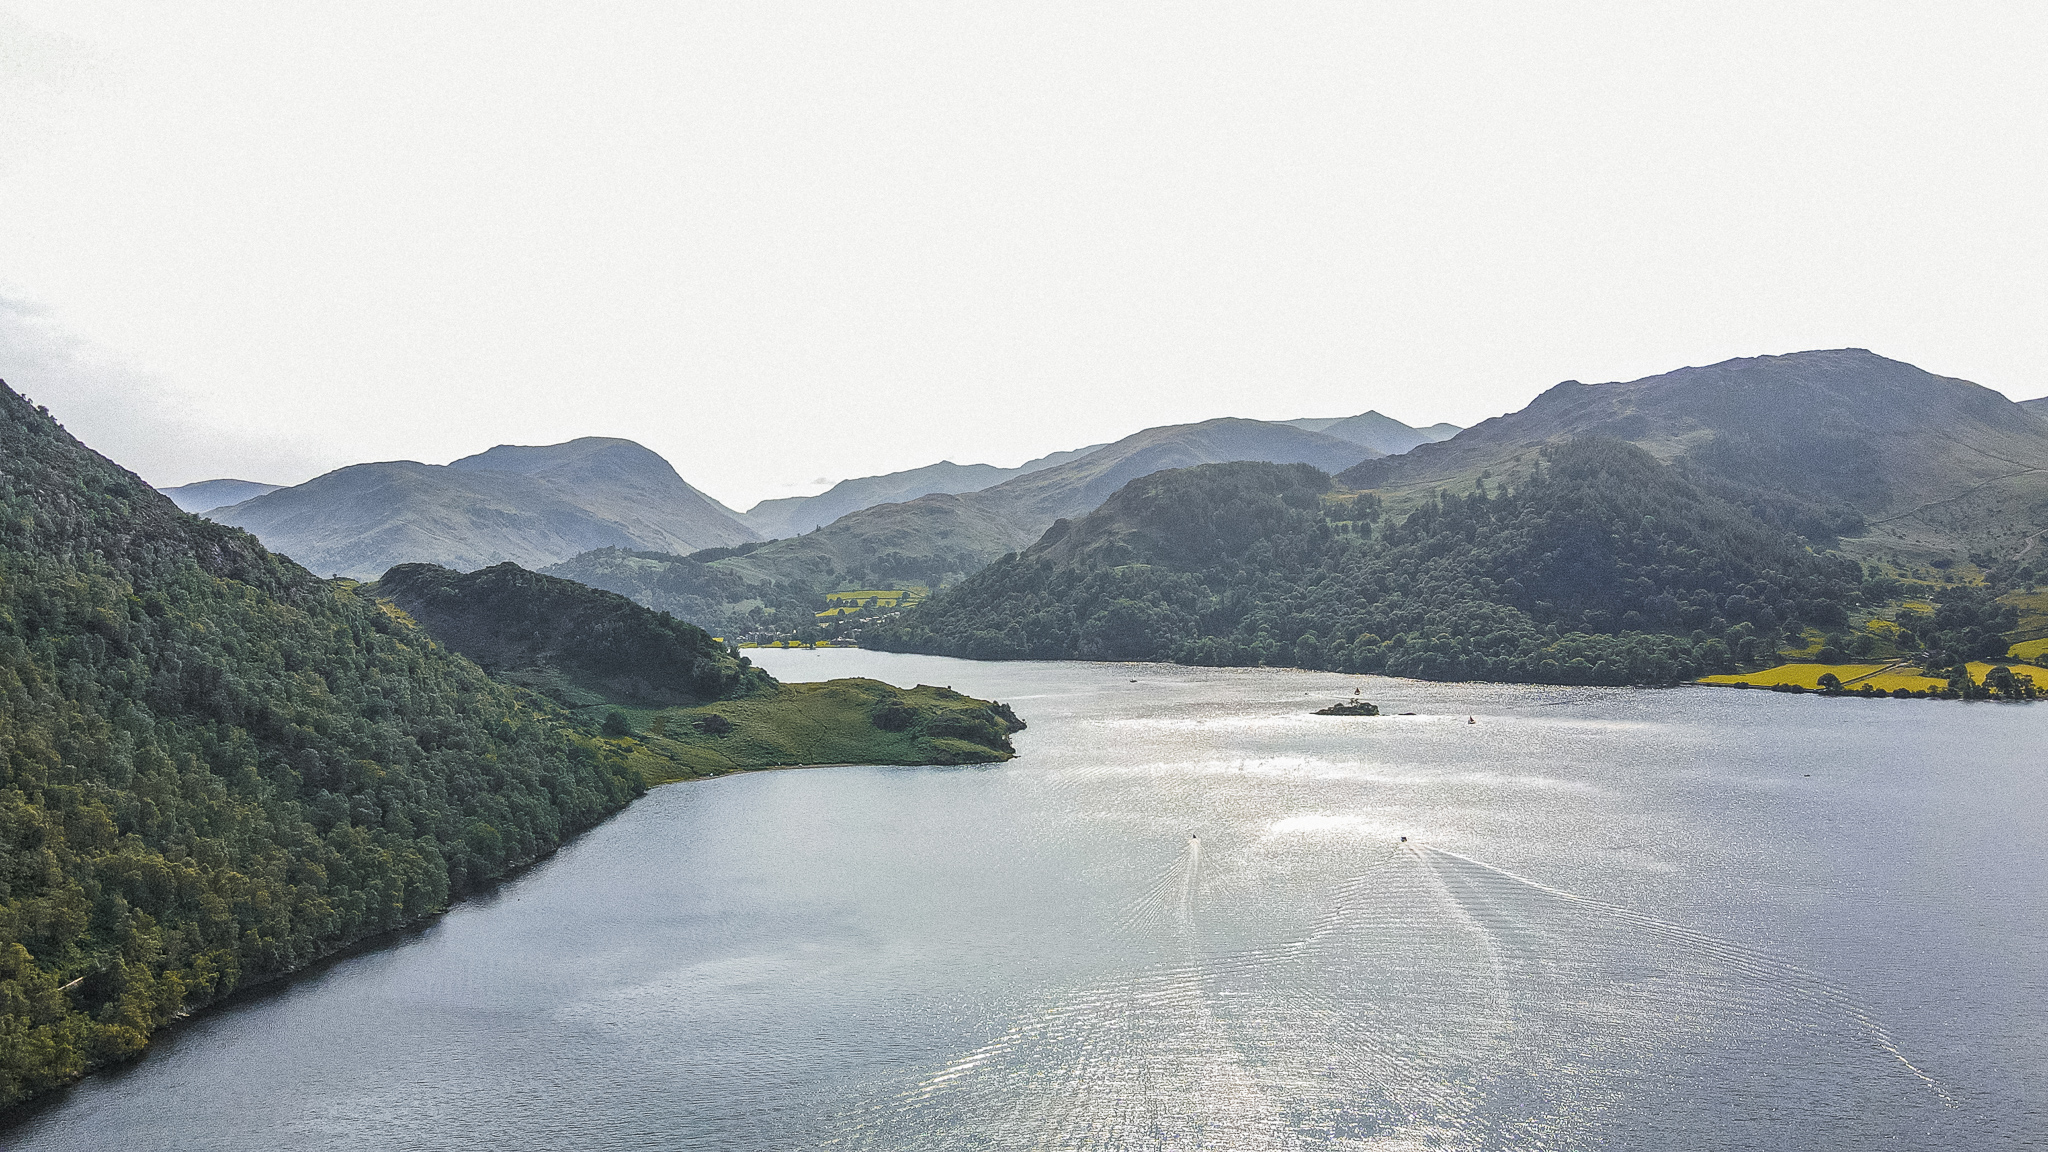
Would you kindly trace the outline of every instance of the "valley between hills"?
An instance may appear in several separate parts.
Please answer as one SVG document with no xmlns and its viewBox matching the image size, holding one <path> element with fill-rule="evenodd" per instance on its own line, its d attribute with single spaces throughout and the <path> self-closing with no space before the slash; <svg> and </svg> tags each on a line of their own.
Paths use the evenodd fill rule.
<svg viewBox="0 0 2048 1152">
<path fill-rule="evenodd" d="M 936 685 L 902 689 L 870 679 L 783 685 L 752 664 L 744 645 L 829 643 L 994 660 L 1117 660 L 1281 666 L 1437 680 L 1657 686 L 1694 682 L 1861 696 L 2032 699 L 2034 664 L 2048 658 L 2048 414 L 1974 384 L 1851 348 L 1752 358 L 1609 385 L 1566 382 L 1475 428 L 1413 428 L 1378 414 L 1281 422 L 1228 418 L 1149 429 L 1005 469 L 943 462 L 737 513 L 705 495 L 658 455 L 624 438 L 493 448 L 450 464 L 355 464 L 292 487 L 225 478 L 161 492 L 75 439 L 22 394 L 0 388 L 0 862 L 0 1107 L 138 1054 L 169 1021 L 375 935 L 417 922 L 542 857 L 659 783 L 804 763 L 963 764 L 1006 760 L 1028 715 Z"/>
</svg>

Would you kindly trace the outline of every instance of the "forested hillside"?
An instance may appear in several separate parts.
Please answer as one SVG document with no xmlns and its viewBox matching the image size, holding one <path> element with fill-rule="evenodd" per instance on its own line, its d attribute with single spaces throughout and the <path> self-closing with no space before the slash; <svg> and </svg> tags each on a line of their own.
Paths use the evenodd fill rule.
<svg viewBox="0 0 2048 1152">
<path fill-rule="evenodd" d="M 545 573 L 622 595 L 654 610 L 667 612 L 731 639 L 766 630 L 786 633 L 812 624 L 824 601 L 820 592 L 768 580 L 752 584 L 724 568 L 712 565 L 711 560 L 743 554 L 759 546 L 745 544 L 737 548 L 708 550 L 688 557 L 613 548 L 590 551 L 541 570 Z"/>
<path fill-rule="evenodd" d="M 248 534 L 184 514 L 140 480 L 84 447 L 18 395 L 0 386 L 0 1106 L 60 1083 L 96 1064 L 134 1054 L 166 1020 L 249 982 L 293 969 L 354 940 L 406 923 L 549 849 L 623 805 L 643 786 L 616 745 L 583 734 L 551 707 L 499 683 L 382 607 L 266 551 Z"/>
<path fill-rule="evenodd" d="M 1540 464 L 1514 486 L 1481 484 L 1465 495 L 1434 495 L 1406 515 L 1385 514 L 1374 496 L 1331 496 L 1330 478 L 1308 465 L 1222 464 L 1161 473 L 1135 481 L 1081 521 L 1058 523 L 1032 548 L 995 565 L 863 637 L 869 646 L 987 658 L 1160 659 L 1199 664 L 1277 664 L 1430 678 L 1600 684 L 1673 683 L 1770 651 L 1788 623 L 1838 625 L 1863 593 L 1857 565 L 1810 552 L 1798 539 L 1695 485 L 1639 448 L 1612 440 L 1579 440 L 1546 450 Z"/>
<path fill-rule="evenodd" d="M 436 637 L 497 676 L 560 692 L 581 690 L 606 700 L 651 704 L 702 703 L 772 689 L 775 681 L 730 653 L 701 628 L 644 607 L 623 596 L 521 568 L 509 562 L 466 574 L 429 564 L 397 565 L 366 591 L 401 608 Z"/>
</svg>

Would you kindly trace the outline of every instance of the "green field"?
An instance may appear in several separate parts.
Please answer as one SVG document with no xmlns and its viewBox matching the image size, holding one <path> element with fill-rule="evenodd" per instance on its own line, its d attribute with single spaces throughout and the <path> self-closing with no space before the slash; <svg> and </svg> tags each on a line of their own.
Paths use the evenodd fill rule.
<svg viewBox="0 0 2048 1152">
<path fill-rule="evenodd" d="M 591 709 L 595 717 L 614 710 L 626 719 L 632 733 L 616 740 L 628 749 L 628 761 L 649 785 L 758 768 L 829 764 L 948 765 L 1002 761 L 1011 757 L 1008 710 L 944 688 L 923 685 L 907 690 L 867 679 L 842 679 L 821 683 L 780 685 L 772 694 L 687 707 Z M 731 727 L 723 732 L 705 731 L 705 721 L 715 715 Z"/>
</svg>

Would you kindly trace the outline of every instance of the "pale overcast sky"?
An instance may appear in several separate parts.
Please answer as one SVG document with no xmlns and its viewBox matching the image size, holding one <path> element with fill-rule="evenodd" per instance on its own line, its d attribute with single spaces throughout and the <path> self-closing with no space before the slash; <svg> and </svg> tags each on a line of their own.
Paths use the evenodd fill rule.
<svg viewBox="0 0 2048 1152">
<path fill-rule="evenodd" d="M 0 374 L 93 444 L 162 485 L 224 475 L 288 482 L 361 459 L 447 460 L 503 442 L 547 443 L 589 433 L 632 437 L 667 455 L 690 481 L 736 507 L 837 479 L 951 459 L 1006 464 L 1155 425 L 1230 414 L 1274 418 L 1381 410 L 1412 423 L 1470 422 L 1517 407 L 1558 379 L 1618 380 L 1741 355 L 1854 344 L 2026 398 L 2048 392 L 2048 4 L 2002 4 L 843 4 L 38 4 L 0 0 Z"/>
</svg>

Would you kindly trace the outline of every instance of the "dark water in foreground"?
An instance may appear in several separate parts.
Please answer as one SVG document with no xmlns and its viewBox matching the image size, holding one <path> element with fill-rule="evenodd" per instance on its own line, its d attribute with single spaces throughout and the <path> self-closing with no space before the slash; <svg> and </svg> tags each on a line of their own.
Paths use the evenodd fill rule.
<svg viewBox="0 0 2048 1152">
<path fill-rule="evenodd" d="M 1031 724 L 1011 765 L 956 769 L 848 768 L 762 773 L 663 788 L 491 897 L 460 907 L 424 931 L 192 1022 L 130 1068 L 93 1078 L 0 1136 L 5 1149 L 1571 1148 L 2019 1148 L 2048 1139 L 2048 708 L 1845 700 L 1694 689 L 1656 692 L 1435 685 L 1307 673 L 1121 665 L 985 664 L 844 651 L 761 655 L 786 680 L 858 673 L 1011 700 Z M 1360 684 L 1394 716 L 1345 720 L 1305 714 Z"/>
</svg>

